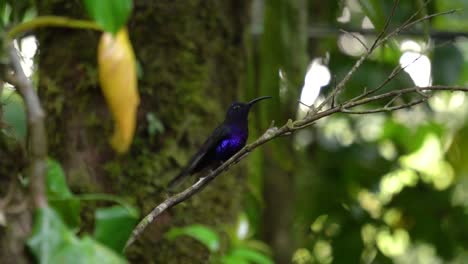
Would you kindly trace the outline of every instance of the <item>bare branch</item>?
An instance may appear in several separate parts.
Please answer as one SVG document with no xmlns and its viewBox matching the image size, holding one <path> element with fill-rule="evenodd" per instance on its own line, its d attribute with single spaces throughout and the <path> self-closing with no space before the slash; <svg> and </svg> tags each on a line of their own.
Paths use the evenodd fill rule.
<svg viewBox="0 0 468 264">
<path fill-rule="evenodd" d="M 371 47 L 361 56 L 359 60 L 357 60 L 351 69 L 346 75 L 338 84 L 328 97 L 317 107 L 317 111 L 319 111 L 329 102 L 334 100 L 338 93 L 339 93 L 343 90 L 345 86 L 354 74 L 362 64 L 383 41 L 385 39 L 389 36 L 384 37 L 385 32 L 387 29 L 392 18 L 393 18 L 396 8 L 398 4 L 399 0 L 395 0 L 390 16 L 386 19 L 385 25 L 381 33 L 377 37 L 374 41 Z"/>
<path fill-rule="evenodd" d="M 468 87 L 448 86 L 431 86 L 427 87 L 414 87 L 397 90 L 374 96 L 355 101 L 346 103 L 341 106 L 337 106 L 317 113 L 301 120 L 293 121 L 290 120 L 280 128 L 274 127 L 269 128 L 262 136 L 250 144 L 246 146 L 215 170 L 211 172 L 205 177 L 202 178 L 193 185 L 181 192 L 170 197 L 153 209 L 137 226 L 133 231 L 131 237 L 127 242 L 126 247 L 130 246 L 141 234 L 147 226 L 153 222 L 159 215 L 168 209 L 186 200 L 203 189 L 211 181 L 224 171 L 229 169 L 233 165 L 237 163 L 241 160 L 249 153 L 260 146 L 275 138 L 286 135 L 314 124 L 318 120 L 339 112 L 353 114 L 367 114 L 393 111 L 410 107 L 425 102 L 428 98 L 426 97 L 403 104 L 395 106 L 387 106 L 375 109 L 358 111 L 349 110 L 349 109 L 372 102 L 388 98 L 393 98 L 405 94 L 416 93 L 419 91 L 461 91 L 468 92 Z"/>
<path fill-rule="evenodd" d="M 422 54 L 419 54 L 421 55 L 416 58 L 410 63 L 409 64 L 402 67 L 399 65 L 397 65 L 387 77 L 380 85 L 375 88 L 370 90 L 364 89 L 364 92 L 360 95 L 350 100 L 358 100 L 362 98 L 366 97 L 378 91 L 384 87 L 389 83 L 405 69 L 409 66 L 414 63 L 421 58 Z"/>
<path fill-rule="evenodd" d="M 400 32 L 409 28 L 416 24 L 420 23 L 420 22 L 428 20 L 434 17 L 451 14 L 456 12 L 459 11 L 454 9 L 452 10 L 446 11 L 433 14 L 422 17 L 411 22 L 406 22 L 408 23 L 403 24 L 403 26 L 399 27 L 380 40 L 377 46 L 378 46 L 389 39 L 399 34 Z M 413 15 L 411 18 L 415 17 Z"/>
<path fill-rule="evenodd" d="M 298 121 L 289 121 L 280 128 L 273 127 L 269 129 L 258 139 L 241 150 L 215 170 L 210 173 L 182 192 L 170 197 L 153 209 L 136 227 L 127 243 L 126 247 L 132 244 L 148 225 L 154 221 L 161 213 L 170 208 L 189 198 L 200 191 L 210 182 L 220 174 L 241 160 L 249 153 L 256 148 L 277 137 L 285 135 L 304 128 L 313 124 L 318 120 L 338 112 L 353 114 L 366 114 L 382 112 L 388 112 L 410 107 L 421 103 L 427 100 L 427 97 L 396 106 L 389 106 L 388 104 L 384 107 L 375 109 L 359 111 L 353 111 L 348 109 L 361 105 L 391 97 L 393 101 L 397 97 L 404 94 L 415 93 L 422 91 L 442 90 L 457 91 L 463 91 L 468 92 L 468 87 L 434 86 L 429 87 L 415 87 L 397 90 L 374 96 L 351 102 L 322 111 Z"/>
<path fill-rule="evenodd" d="M 297 100 L 298 103 L 308 108 L 311 108 L 313 106 L 309 105 L 308 105 L 300 100 Z"/>
<path fill-rule="evenodd" d="M 391 37 L 396 35 L 402 30 L 422 21 L 426 20 L 438 15 L 447 14 L 455 12 L 454 10 L 437 14 L 425 16 L 419 19 L 413 21 L 417 13 L 410 17 L 404 25 L 385 35 L 385 32 L 388 28 L 389 24 L 395 13 L 398 0 L 395 0 L 391 14 L 387 19 L 383 30 L 376 39 L 371 47 L 356 61 L 354 65 L 342 80 L 338 84 L 335 88 L 319 106 L 309 113 L 302 119 L 293 121 L 291 119 L 281 127 L 271 127 L 259 138 L 246 146 L 219 167 L 197 182 L 193 185 L 183 191 L 168 198 L 156 207 L 137 225 L 127 243 L 126 248 L 132 244 L 141 234 L 147 226 L 153 222 L 160 214 L 172 207 L 189 198 L 200 191 L 210 182 L 220 174 L 244 158 L 245 156 L 256 148 L 275 138 L 291 134 L 295 131 L 314 125 L 316 121 L 336 113 L 365 114 L 393 111 L 410 107 L 424 102 L 433 94 L 424 94 L 423 91 L 461 91 L 468 92 L 468 87 L 447 86 L 411 87 L 392 91 L 372 96 L 369 95 L 377 92 L 401 72 L 404 68 L 397 66 L 383 83 L 374 89 L 368 90 L 366 88 L 362 94 L 337 106 L 335 100 L 337 96 L 345 87 L 352 76 L 362 64 L 371 54 L 375 49 Z M 369 110 L 352 110 L 353 108 L 373 102 L 379 101 L 386 99 L 390 99 L 388 103 L 383 107 Z M 391 106 L 397 98 L 406 94 L 418 94 L 423 97 L 409 102 L 393 106 Z M 330 102 L 332 103 L 330 108 L 323 110 L 321 109 Z"/>
<path fill-rule="evenodd" d="M 409 108 L 412 106 L 425 102 L 428 98 L 424 98 L 416 100 L 403 104 L 394 106 L 390 106 L 388 103 L 385 107 L 367 110 L 356 111 L 344 109 L 340 112 L 351 114 L 368 114 L 384 112 L 389 112 L 394 111 L 405 108 Z M 391 102 L 395 101 L 393 99 L 397 98 L 398 97 L 394 97 Z"/>
<path fill-rule="evenodd" d="M 5 72 L 4 76 L 6 81 L 15 87 L 23 99 L 26 107 L 27 115 L 30 151 L 30 164 L 29 168 L 30 182 L 30 186 L 34 204 L 36 208 L 41 208 L 47 206 L 47 202 L 44 189 L 44 181 L 46 170 L 47 148 L 47 140 L 45 127 L 44 123 L 45 115 L 38 97 L 31 82 L 26 76 L 21 66 L 20 59 L 16 49 L 10 44 L 9 53 L 10 62 L 13 73 L 9 72 Z"/>
<path fill-rule="evenodd" d="M 390 107 L 397 99 L 401 97 L 401 94 L 397 94 L 397 95 L 390 99 L 390 101 L 383 107 L 385 108 Z"/>
<path fill-rule="evenodd" d="M 126 247 L 132 244 L 148 225 L 153 222 L 156 217 L 166 210 L 186 200 L 203 189 L 204 187 L 222 172 L 237 163 L 245 157 L 255 148 L 274 138 L 279 136 L 287 132 L 287 127 L 283 126 L 281 131 L 276 127 L 271 127 L 258 139 L 254 142 L 248 145 L 238 152 L 227 161 L 191 186 L 180 193 L 173 195 L 175 196 L 170 197 L 156 207 L 142 220 L 139 223 L 133 231 L 131 236 L 127 242 Z"/>
</svg>

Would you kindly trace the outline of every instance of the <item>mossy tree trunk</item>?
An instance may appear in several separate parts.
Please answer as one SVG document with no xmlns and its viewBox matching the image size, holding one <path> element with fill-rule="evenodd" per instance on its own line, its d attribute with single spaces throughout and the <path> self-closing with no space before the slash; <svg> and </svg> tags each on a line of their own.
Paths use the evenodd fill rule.
<svg viewBox="0 0 468 264">
<path fill-rule="evenodd" d="M 138 124 L 136 137 L 129 153 L 117 157 L 109 147 L 108 139 L 112 132 L 112 121 L 97 83 L 96 50 L 99 34 L 95 32 L 63 29 L 48 29 L 41 31 L 39 37 L 40 49 L 39 62 L 40 94 L 48 114 L 47 121 L 50 155 L 63 164 L 69 183 L 75 192 L 109 192 L 125 197 L 139 206 L 143 214 L 148 212 L 166 197 L 165 186 L 170 178 L 176 175 L 184 164 L 213 128 L 223 119 L 225 109 L 231 101 L 239 97 L 241 78 L 244 72 L 243 30 L 248 16 L 247 1 L 194 0 L 190 1 L 135 1 L 133 15 L 128 25 L 131 39 L 142 73 L 139 82 L 141 101 L 138 113 Z M 144 236 L 130 249 L 129 256 L 134 263 L 207 263 L 208 252 L 193 240 L 183 239 L 172 242 L 163 239 L 162 235 L 170 226 L 200 223 L 222 228 L 224 224 L 233 224 L 236 220 L 240 207 L 244 178 L 235 176 L 241 175 L 242 166 L 219 178 L 203 192 L 165 214 L 145 232 Z M 82 18 L 86 17 L 83 8 L 74 1 L 39 1 L 39 15 L 51 14 Z M 148 128 L 148 115 L 153 115 L 163 124 L 164 130 L 152 135 Z M 84 209 L 86 232 L 91 230 L 91 220 Z"/>
</svg>

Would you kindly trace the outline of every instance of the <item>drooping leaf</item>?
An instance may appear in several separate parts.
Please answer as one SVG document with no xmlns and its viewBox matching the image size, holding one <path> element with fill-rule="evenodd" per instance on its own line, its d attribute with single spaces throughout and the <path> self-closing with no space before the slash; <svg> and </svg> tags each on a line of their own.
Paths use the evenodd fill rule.
<svg viewBox="0 0 468 264">
<path fill-rule="evenodd" d="M 34 220 L 34 224 L 31 237 L 28 239 L 27 244 L 38 261 L 38 263 L 50 264 L 52 257 L 55 253 L 63 244 L 68 243 L 75 242 L 76 238 L 67 228 L 58 215 L 53 209 L 49 207 L 41 208 L 35 213 Z"/>
<path fill-rule="evenodd" d="M 113 250 L 119 254 L 121 254 L 130 234 L 138 219 L 138 213 L 134 210 L 130 210 L 121 206 L 112 206 L 114 207 L 102 208 L 95 211 L 96 226 L 94 235 L 95 239 Z"/>
<path fill-rule="evenodd" d="M 201 225 L 192 225 L 188 226 L 179 228 L 177 227 L 173 228 L 166 234 L 166 238 L 172 240 L 180 236 L 185 235 L 193 238 L 200 242 L 204 245 L 212 252 L 216 252 L 219 248 L 220 244 L 220 240 L 218 235 L 215 231 L 208 227 Z"/>
<path fill-rule="evenodd" d="M 59 163 L 55 160 L 49 159 L 48 162 L 48 169 L 46 179 L 46 190 L 49 203 L 57 212 L 62 218 L 62 219 L 69 227 L 74 228 L 78 227 L 80 223 L 80 213 L 81 205 L 80 200 L 74 197 L 68 186 L 66 182 L 65 175 Z"/>
<path fill-rule="evenodd" d="M 139 101 L 139 97 L 137 89 L 137 77 L 135 61 L 135 57 L 133 51 L 126 29 L 121 29 L 114 38 L 110 33 L 104 33 L 100 40 L 98 50 L 99 78 L 101 88 L 114 118 L 115 126 L 114 133 L 111 139 L 111 146 L 119 153 L 123 153 L 127 151 L 132 141 L 136 123 L 136 112 Z"/>
<path fill-rule="evenodd" d="M 94 240 L 89 237 L 84 237 L 83 239 L 74 243 L 70 243 L 60 248 L 56 253 L 51 259 L 50 263 L 53 264 L 65 263 L 70 264 L 87 264 L 91 263 L 108 264 L 114 264 L 127 263 L 127 261 L 123 258 L 111 250 Z"/>
<path fill-rule="evenodd" d="M 98 24 L 107 32 L 115 34 L 124 26 L 129 17 L 131 13 L 132 7 L 132 0 L 98 0 L 100 1 L 92 0 L 83 0 L 88 13 L 95 21 Z"/>
</svg>

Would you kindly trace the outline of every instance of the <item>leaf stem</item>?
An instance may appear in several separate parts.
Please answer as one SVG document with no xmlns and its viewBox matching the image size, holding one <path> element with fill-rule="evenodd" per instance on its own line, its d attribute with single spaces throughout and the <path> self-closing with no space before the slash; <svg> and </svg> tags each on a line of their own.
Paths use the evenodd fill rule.
<svg viewBox="0 0 468 264">
<path fill-rule="evenodd" d="M 82 29 L 90 29 L 100 31 L 103 29 L 95 23 L 91 21 L 74 19 L 58 16 L 39 16 L 29 21 L 15 25 L 8 31 L 7 36 L 9 39 L 13 39 L 26 32 L 37 28 L 44 27 L 60 27 Z"/>
</svg>

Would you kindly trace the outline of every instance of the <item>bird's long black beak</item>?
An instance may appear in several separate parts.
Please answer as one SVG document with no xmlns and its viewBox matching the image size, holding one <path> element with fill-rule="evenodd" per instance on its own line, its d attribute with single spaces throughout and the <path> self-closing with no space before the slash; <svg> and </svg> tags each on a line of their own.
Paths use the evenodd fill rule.
<svg viewBox="0 0 468 264">
<path fill-rule="evenodd" d="M 251 107 L 251 106 L 259 101 L 266 99 L 269 99 L 273 97 L 269 96 L 261 96 L 263 97 L 259 97 L 254 99 L 249 102 L 248 103 L 249 106 Z"/>
</svg>

